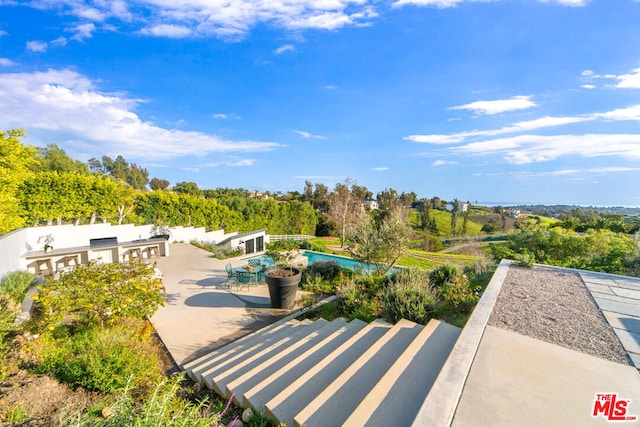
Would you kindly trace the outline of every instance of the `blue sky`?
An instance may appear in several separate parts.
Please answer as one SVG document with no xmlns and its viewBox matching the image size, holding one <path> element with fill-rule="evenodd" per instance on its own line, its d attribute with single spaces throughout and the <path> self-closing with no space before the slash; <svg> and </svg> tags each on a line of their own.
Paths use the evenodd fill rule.
<svg viewBox="0 0 640 427">
<path fill-rule="evenodd" d="M 201 188 L 232 187 L 274 191 L 303 190 L 305 180 L 333 185 L 349 177 L 375 193 L 389 187 L 421 196 L 487 202 L 640 206 L 640 1 L 628 0 L 278 0 L 183 0 L 40 0 L 24 1 L 0 0 L 0 129 L 26 128 L 26 142 L 42 146 L 54 142 L 76 159 L 119 155 L 148 168 L 151 177 L 196 182 Z"/>
</svg>

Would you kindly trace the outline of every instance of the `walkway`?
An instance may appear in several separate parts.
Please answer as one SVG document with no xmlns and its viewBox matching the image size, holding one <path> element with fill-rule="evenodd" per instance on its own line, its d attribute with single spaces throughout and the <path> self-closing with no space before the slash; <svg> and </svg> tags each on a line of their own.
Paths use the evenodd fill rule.
<svg viewBox="0 0 640 427">
<path fill-rule="evenodd" d="M 636 368 L 640 369 L 640 279 L 630 277 L 581 271 L 580 275 L 609 323 L 613 328 Z"/>
<path fill-rule="evenodd" d="M 164 284 L 168 297 L 166 304 L 155 313 L 151 320 L 159 335 L 176 363 L 180 364 L 195 358 L 234 339 L 263 327 L 291 313 L 291 311 L 270 308 L 270 304 L 267 285 L 263 284 L 237 292 L 234 286 L 230 292 L 222 285 L 226 279 L 225 265 L 230 262 L 235 267 L 246 264 L 242 259 L 220 260 L 211 257 L 211 253 L 187 244 L 172 244 L 170 257 L 160 257 L 157 261 L 157 266 L 163 274 Z"/>
</svg>

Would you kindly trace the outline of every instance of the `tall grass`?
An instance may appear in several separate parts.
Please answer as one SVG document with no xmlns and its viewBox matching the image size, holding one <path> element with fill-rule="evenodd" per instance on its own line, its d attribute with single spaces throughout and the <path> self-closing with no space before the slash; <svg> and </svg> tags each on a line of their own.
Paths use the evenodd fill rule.
<svg viewBox="0 0 640 427">
<path fill-rule="evenodd" d="M 159 383 L 151 394 L 141 403 L 134 398 L 131 388 L 127 387 L 118 395 L 112 403 L 103 405 L 102 414 L 107 415 L 105 418 L 91 411 L 85 411 L 72 414 L 62 414 L 59 420 L 59 426 L 129 427 L 157 427 L 161 426 L 174 427 L 201 427 L 218 426 L 224 413 L 216 411 L 207 400 L 194 403 L 179 396 L 183 378 L 176 377 Z"/>
<path fill-rule="evenodd" d="M 19 304 L 22 302 L 28 289 L 35 284 L 36 279 L 34 275 L 25 271 L 14 271 L 3 276 L 0 282 L 0 292 L 7 295 L 15 302 Z"/>
</svg>

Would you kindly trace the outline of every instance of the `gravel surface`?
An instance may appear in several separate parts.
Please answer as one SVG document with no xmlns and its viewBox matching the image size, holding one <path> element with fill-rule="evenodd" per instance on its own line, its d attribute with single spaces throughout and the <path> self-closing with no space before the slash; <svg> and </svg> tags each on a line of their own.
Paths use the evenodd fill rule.
<svg viewBox="0 0 640 427">
<path fill-rule="evenodd" d="M 616 336 L 596 305 L 584 283 L 577 273 L 542 267 L 526 268 L 513 265 L 510 267 L 489 320 L 489 325 L 512 331 L 550 343 L 623 364 L 630 364 L 625 351 Z"/>
</svg>

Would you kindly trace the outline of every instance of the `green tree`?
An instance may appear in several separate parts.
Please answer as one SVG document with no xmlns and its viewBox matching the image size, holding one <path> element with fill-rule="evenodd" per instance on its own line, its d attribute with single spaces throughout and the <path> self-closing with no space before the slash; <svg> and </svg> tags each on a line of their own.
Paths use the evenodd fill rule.
<svg viewBox="0 0 640 427">
<path fill-rule="evenodd" d="M 340 237 L 341 241 L 341 247 L 344 247 L 349 227 L 356 222 L 357 218 L 362 206 L 362 200 L 358 200 L 354 194 L 353 190 L 355 185 L 349 178 L 343 183 L 338 183 L 329 197 L 329 213 L 339 226 Z"/>
<path fill-rule="evenodd" d="M 400 198 L 396 190 L 392 188 L 386 189 L 379 193 L 376 196 L 380 209 L 385 210 L 390 210 L 395 208 L 400 202 Z"/>
<path fill-rule="evenodd" d="M 75 172 L 81 174 L 89 174 L 89 169 L 86 164 L 80 161 L 71 159 L 64 150 L 60 148 L 55 144 L 50 144 L 43 148 L 39 148 L 37 149 L 40 156 L 39 160 L 39 164 L 36 170 L 42 172 Z"/>
<path fill-rule="evenodd" d="M 16 192 L 21 183 L 33 175 L 33 171 L 37 164 L 37 150 L 32 146 L 24 146 L 21 140 L 24 136 L 24 131 L 19 129 L 12 129 L 8 131 L 0 131 L 0 234 L 6 233 L 23 226 L 25 222 Z"/>
<path fill-rule="evenodd" d="M 88 160 L 90 170 L 95 173 L 103 173 L 125 182 L 137 190 L 146 190 L 146 186 L 149 181 L 148 178 L 148 172 L 147 170 L 133 163 L 129 164 L 120 154 L 115 160 L 106 155 L 102 157 L 102 162 L 94 158 Z"/>
<path fill-rule="evenodd" d="M 168 180 L 162 179 L 160 179 L 155 177 L 150 180 L 149 185 L 152 191 L 155 190 L 166 190 L 169 186 L 170 184 Z"/>
<path fill-rule="evenodd" d="M 172 189 L 173 192 L 181 194 L 188 194 L 194 196 L 202 196 L 202 191 L 200 190 L 195 182 L 178 182 Z"/>
<path fill-rule="evenodd" d="M 357 260 L 367 263 L 374 263 L 379 274 L 386 274 L 409 246 L 412 232 L 407 223 L 407 219 L 401 207 L 397 207 L 389 212 L 388 216 L 377 227 L 368 213 L 363 210 L 356 224 L 352 229 L 351 238 L 355 245 L 350 247 L 350 251 Z"/>
<path fill-rule="evenodd" d="M 458 234 L 458 230 L 457 230 L 460 213 L 460 201 L 456 198 L 455 198 L 452 203 L 451 218 L 451 234 L 455 236 L 456 235 Z"/>
</svg>

